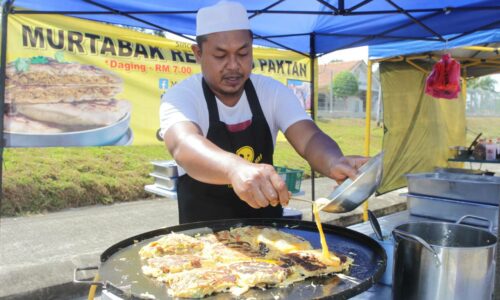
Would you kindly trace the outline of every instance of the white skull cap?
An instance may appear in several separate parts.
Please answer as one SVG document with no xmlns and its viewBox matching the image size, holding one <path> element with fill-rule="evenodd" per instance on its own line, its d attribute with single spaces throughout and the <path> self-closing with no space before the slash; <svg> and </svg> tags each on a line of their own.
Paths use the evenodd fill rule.
<svg viewBox="0 0 500 300">
<path fill-rule="evenodd" d="M 236 30 L 250 30 L 250 24 L 245 7 L 240 2 L 226 1 L 219 1 L 217 4 L 199 9 L 196 19 L 196 36 L 206 35 L 212 33 Z"/>
</svg>

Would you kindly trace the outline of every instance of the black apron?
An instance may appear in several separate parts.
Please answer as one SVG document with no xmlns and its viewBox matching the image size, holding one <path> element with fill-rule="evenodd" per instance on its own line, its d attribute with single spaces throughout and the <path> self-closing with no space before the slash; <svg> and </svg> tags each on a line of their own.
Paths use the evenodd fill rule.
<svg viewBox="0 0 500 300">
<path fill-rule="evenodd" d="M 269 206 L 265 208 L 255 209 L 240 199 L 229 185 L 216 185 L 200 182 L 185 174 L 178 179 L 177 192 L 180 224 L 193 222 L 224 219 L 245 218 L 278 218 L 282 216 L 283 210 L 280 205 L 275 207 Z M 203 78 L 202 85 L 208 109 L 210 122 L 207 137 L 212 142 L 223 150 L 233 153 L 237 153 L 249 161 L 273 165 L 273 142 L 270 130 L 262 110 L 254 87 L 249 78 L 245 83 L 245 91 L 252 114 L 251 125 L 242 131 L 232 132 L 227 129 L 226 124 L 220 121 L 216 100 L 215 96 Z"/>
</svg>

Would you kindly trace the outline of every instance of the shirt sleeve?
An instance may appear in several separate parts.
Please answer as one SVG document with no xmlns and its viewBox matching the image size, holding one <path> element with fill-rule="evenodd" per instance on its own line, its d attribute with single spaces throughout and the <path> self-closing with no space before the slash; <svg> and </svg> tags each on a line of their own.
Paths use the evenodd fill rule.
<svg viewBox="0 0 500 300">
<path fill-rule="evenodd" d="M 167 130 L 177 123 L 186 121 L 190 121 L 199 124 L 199 115 L 196 109 L 195 97 L 190 90 L 184 87 L 178 86 L 169 90 L 162 96 L 160 108 L 159 112 L 160 116 L 160 135 L 163 137 Z"/>
<path fill-rule="evenodd" d="M 304 120 L 311 120 L 310 116 L 306 112 L 300 103 L 300 101 L 297 97 L 293 92 L 293 91 L 283 84 L 277 81 L 273 80 L 273 88 L 275 92 L 274 99 L 275 99 L 273 108 L 275 117 L 276 126 L 284 133 L 289 127 L 297 122 Z"/>
</svg>

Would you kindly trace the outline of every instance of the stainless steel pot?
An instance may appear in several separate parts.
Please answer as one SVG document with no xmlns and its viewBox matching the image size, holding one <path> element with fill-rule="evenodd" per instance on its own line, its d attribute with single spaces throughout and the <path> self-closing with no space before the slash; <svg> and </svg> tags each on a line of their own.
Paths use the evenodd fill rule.
<svg viewBox="0 0 500 300">
<path fill-rule="evenodd" d="M 423 299 L 427 300 L 438 299 L 465 299 L 469 300 L 492 299 L 495 268 L 494 264 L 495 250 L 497 242 L 496 236 L 489 232 L 475 227 L 459 224 L 466 218 L 486 219 L 473 216 L 464 216 L 455 223 L 435 222 L 417 222 L 400 225 L 393 230 L 393 234 L 395 242 L 393 277 L 393 299 Z"/>
</svg>

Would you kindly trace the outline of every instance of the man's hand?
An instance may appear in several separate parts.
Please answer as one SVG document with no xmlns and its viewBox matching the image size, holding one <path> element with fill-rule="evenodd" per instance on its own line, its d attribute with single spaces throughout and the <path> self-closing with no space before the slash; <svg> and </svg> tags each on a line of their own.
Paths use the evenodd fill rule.
<svg viewBox="0 0 500 300">
<path fill-rule="evenodd" d="M 283 206 L 287 206 L 289 201 L 289 194 L 285 183 L 281 177 L 276 172 L 273 166 L 266 164 L 242 163 L 234 167 L 229 174 L 230 181 L 235 192 L 239 197 L 249 205 L 255 209 L 266 207 L 269 205 L 274 206 L 280 204 Z"/>
<path fill-rule="evenodd" d="M 357 156 L 342 156 L 337 161 L 336 159 L 330 167 L 329 177 L 333 179 L 339 183 L 341 183 L 348 178 L 354 180 L 358 173 L 358 169 L 365 163 L 369 160 L 369 157 Z"/>
</svg>

